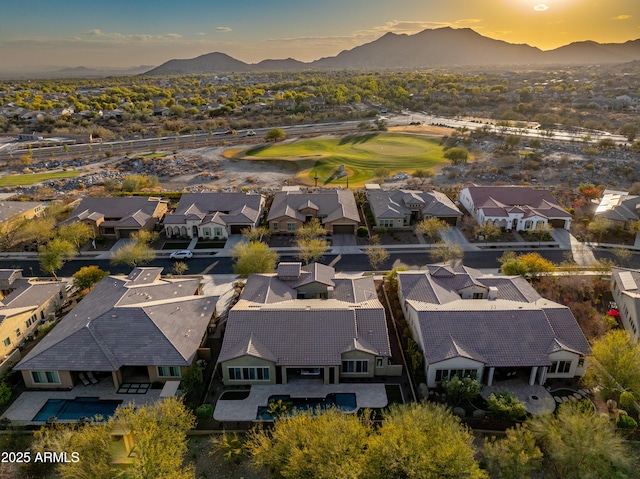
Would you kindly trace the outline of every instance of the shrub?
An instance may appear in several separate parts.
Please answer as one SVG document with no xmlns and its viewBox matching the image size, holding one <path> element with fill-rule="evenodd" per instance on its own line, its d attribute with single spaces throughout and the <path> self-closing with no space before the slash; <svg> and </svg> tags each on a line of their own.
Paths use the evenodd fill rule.
<svg viewBox="0 0 640 479">
<path fill-rule="evenodd" d="M 619 403 L 620 407 L 626 411 L 635 411 L 635 404 L 636 400 L 633 394 L 629 391 L 625 391 L 620 394 Z"/>
<path fill-rule="evenodd" d="M 213 406 L 210 404 L 206 403 L 199 406 L 195 411 L 196 416 L 198 420 L 207 420 L 212 418 L 213 416 Z"/>
<path fill-rule="evenodd" d="M 630 433 L 636 429 L 638 425 L 635 419 L 630 416 L 626 414 L 620 414 L 616 422 L 616 426 L 625 433 Z"/>
<path fill-rule="evenodd" d="M 374 231 L 377 234 L 383 234 L 387 232 L 387 228 L 380 226 L 379 226 L 375 228 Z"/>
<path fill-rule="evenodd" d="M 7 403 L 11 397 L 11 395 L 12 391 L 10 386 L 3 381 L 1 382 L 0 383 L 0 407 Z"/>
<path fill-rule="evenodd" d="M 360 237 L 367 237 L 369 232 L 368 233 L 368 228 L 365 226 L 359 226 L 357 230 L 357 236 Z"/>
<path fill-rule="evenodd" d="M 500 419 L 523 420 L 527 414 L 526 406 L 512 393 L 508 391 L 500 391 L 497 395 L 493 393 L 489 396 L 488 403 L 488 408 L 493 418 Z"/>
<path fill-rule="evenodd" d="M 448 397 L 452 400 L 454 404 L 458 404 L 464 400 L 472 400 L 480 394 L 481 386 L 477 379 L 468 376 L 461 378 L 457 375 L 450 379 L 443 379 L 441 385 Z"/>
</svg>

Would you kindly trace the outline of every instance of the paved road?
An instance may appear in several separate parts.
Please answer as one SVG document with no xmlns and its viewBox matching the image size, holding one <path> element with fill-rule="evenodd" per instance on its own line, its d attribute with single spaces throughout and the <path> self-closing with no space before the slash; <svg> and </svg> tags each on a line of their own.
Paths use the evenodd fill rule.
<svg viewBox="0 0 640 479">
<path fill-rule="evenodd" d="M 197 274 L 229 274 L 233 272 L 232 266 L 234 262 L 228 257 L 219 257 L 214 254 L 209 257 L 198 257 L 188 260 L 189 269 L 186 273 Z M 57 274 L 61 276 L 70 276 L 80 268 L 87 265 L 96 265 L 112 274 L 129 273 L 131 268 L 123 265 L 113 266 L 107 259 L 83 258 L 78 258 L 67 262 Z M 342 255 L 325 255 L 323 263 L 330 264 L 338 270 L 343 272 L 369 270 L 370 266 L 366 254 L 346 254 Z M 412 252 L 391 253 L 390 257 L 380 269 L 385 270 L 401 264 L 407 265 L 411 268 L 419 268 L 432 262 L 427 252 Z M 466 251 L 464 257 L 464 264 L 474 268 L 486 269 L 499 268 L 498 258 L 504 252 L 500 250 L 490 250 L 488 251 Z M 11 259 L 1 258 L 0 263 L 0 268 L 11 268 L 22 269 L 25 276 L 42 276 L 37 259 Z M 535 250 L 548 259 L 556 263 L 564 261 L 563 251 L 557 250 Z M 159 266 L 164 267 L 167 273 L 171 270 L 173 263 L 169 258 L 157 258 L 147 266 Z M 295 261 L 294 256 L 281 256 L 281 261 Z M 640 255 L 636 255 L 638 261 L 640 265 Z"/>
</svg>

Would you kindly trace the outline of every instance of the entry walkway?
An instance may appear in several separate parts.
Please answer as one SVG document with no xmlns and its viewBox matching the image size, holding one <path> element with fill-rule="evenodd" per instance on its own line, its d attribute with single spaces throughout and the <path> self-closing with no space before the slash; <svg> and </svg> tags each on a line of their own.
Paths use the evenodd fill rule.
<svg viewBox="0 0 640 479">
<path fill-rule="evenodd" d="M 294 383 L 279 385 L 255 385 L 250 387 L 250 394 L 245 400 L 218 400 L 214 412 L 214 419 L 220 421 L 256 421 L 258 407 L 267 405 L 269 397 L 275 395 L 288 395 L 294 398 L 323 398 L 332 393 L 355 393 L 357 409 L 366 408 L 382 408 L 388 405 L 388 401 L 386 393 L 385 384 L 358 384 L 350 383 L 326 385 L 315 382 L 298 381 Z"/>
</svg>

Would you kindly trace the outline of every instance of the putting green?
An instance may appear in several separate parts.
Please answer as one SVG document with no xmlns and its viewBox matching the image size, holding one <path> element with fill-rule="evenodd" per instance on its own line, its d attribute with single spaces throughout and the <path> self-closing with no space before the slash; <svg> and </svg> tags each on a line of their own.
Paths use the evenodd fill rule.
<svg viewBox="0 0 640 479">
<path fill-rule="evenodd" d="M 292 142 L 266 145 L 234 153 L 233 157 L 237 159 L 269 161 L 282 167 L 285 161 L 287 166 L 296 172 L 296 178 L 306 184 L 314 184 L 314 176 L 318 176 L 318 185 L 346 185 L 347 178 L 334 175 L 342 164 L 349 175 L 349 186 L 358 186 L 371 181 L 378 176 L 377 172 L 381 168 L 388 169 L 391 175 L 401 171 L 411 173 L 418 169 L 430 169 L 448 161 L 443 158 L 443 151 L 439 143 L 439 139 L 417 135 L 386 133 L 364 133 L 339 138 L 301 139 Z"/>
</svg>

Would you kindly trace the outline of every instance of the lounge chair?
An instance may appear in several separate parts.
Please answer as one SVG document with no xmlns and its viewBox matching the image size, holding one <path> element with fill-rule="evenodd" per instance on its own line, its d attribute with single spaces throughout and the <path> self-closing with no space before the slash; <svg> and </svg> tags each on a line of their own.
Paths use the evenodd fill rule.
<svg viewBox="0 0 640 479">
<path fill-rule="evenodd" d="M 84 386 L 88 386 L 90 383 L 85 376 L 85 374 L 81 372 L 78 375 L 79 379 L 81 380 L 84 385 Z"/>
<path fill-rule="evenodd" d="M 93 384 L 97 384 L 99 381 L 96 379 L 91 371 L 90 371 L 86 373 L 86 375 L 89 381 Z"/>
</svg>

